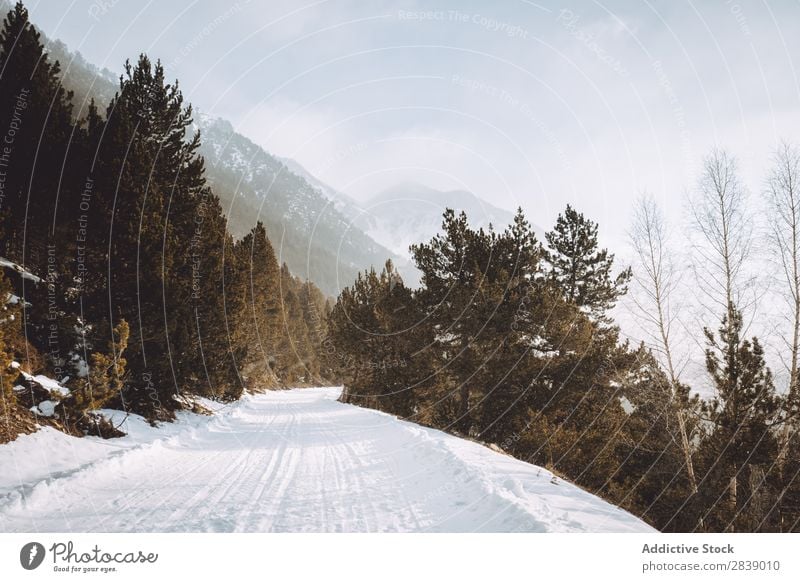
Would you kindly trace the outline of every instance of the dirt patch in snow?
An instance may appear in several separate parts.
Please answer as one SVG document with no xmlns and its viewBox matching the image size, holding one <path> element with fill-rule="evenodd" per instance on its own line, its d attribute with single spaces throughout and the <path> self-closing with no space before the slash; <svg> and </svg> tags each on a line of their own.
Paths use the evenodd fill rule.
<svg viewBox="0 0 800 582">
<path fill-rule="evenodd" d="M 39 424 L 32 412 L 20 407 L 15 406 L 11 408 L 10 412 L 0 409 L 3 413 L 0 416 L 0 444 L 4 444 L 12 441 L 22 434 L 29 434 L 38 430 Z"/>
<path fill-rule="evenodd" d="M 35 432 L 44 426 L 49 426 L 72 436 L 83 436 L 83 434 L 74 429 L 66 426 L 58 419 L 54 417 L 46 417 L 35 414 L 26 408 L 18 405 L 13 406 L 8 413 L 4 407 L 0 402 L 0 445 L 14 441 L 18 436 Z"/>
</svg>

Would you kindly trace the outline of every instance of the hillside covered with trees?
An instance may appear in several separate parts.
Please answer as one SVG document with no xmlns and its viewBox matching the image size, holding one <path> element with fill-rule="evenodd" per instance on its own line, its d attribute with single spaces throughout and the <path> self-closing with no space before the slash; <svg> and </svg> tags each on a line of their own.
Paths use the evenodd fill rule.
<svg viewBox="0 0 800 582">
<path fill-rule="evenodd" d="M 0 125 L 4 134 L 0 202 L 3 267 L 0 283 L 7 298 L 0 341 L 3 416 L 9 438 L 29 420 L 29 408 L 70 431 L 96 433 L 110 430 L 92 410 L 117 407 L 155 419 L 169 419 L 191 394 L 234 400 L 245 390 L 321 383 L 332 374 L 319 357 L 328 306 L 326 297 L 311 283 L 293 276 L 285 264 L 281 266 L 261 222 L 238 240 L 229 233 L 219 200 L 206 182 L 200 134 L 191 132 L 192 110 L 184 101 L 177 83 L 167 82 L 162 66 L 143 55 L 134 63 L 127 63 L 114 98 L 102 111 L 92 101 L 76 121 L 74 97 L 61 86 L 59 63 L 49 60 L 21 2 L 6 15 L 0 35 Z M 34 378 L 41 373 L 62 385 L 57 396 Z"/>
<path fill-rule="evenodd" d="M 759 339 L 746 337 L 735 287 L 743 243 L 731 221 L 742 218 L 741 195 L 733 186 L 735 168 L 723 153 L 716 152 L 706 160 L 700 231 L 708 234 L 709 265 L 720 265 L 720 273 L 705 272 L 718 286 L 705 289 L 721 306 L 716 329 L 705 329 L 707 370 L 715 396 L 705 401 L 682 380 L 672 354 L 675 340 L 670 334 L 669 295 L 673 289 L 666 267 L 669 250 L 663 246 L 663 222 L 653 201 L 642 200 L 633 237 L 641 262 L 636 271 L 614 268 L 614 257 L 598 245 L 598 225 L 568 205 L 544 240 L 538 241 L 522 211 L 504 232 L 469 228 L 466 215 L 446 212 L 440 234 L 411 250 L 423 280 L 420 289 L 407 288 L 389 261 L 382 272 L 365 272 L 339 296 L 330 318 L 331 342 L 345 368 L 343 400 L 499 446 L 515 457 L 545 467 L 624 508 L 663 531 L 797 531 L 800 526 L 797 433 L 799 425 L 796 379 L 786 393 L 777 392 Z M 626 292 L 634 276 L 646 292 L 641 306 L 658 340 L 652 345 L 624 342 L 609 312 Z M 783 256 L 798 256 L 796 241 Z M 799 177 L 794 163 L 791 179 Z"/>
</svg>

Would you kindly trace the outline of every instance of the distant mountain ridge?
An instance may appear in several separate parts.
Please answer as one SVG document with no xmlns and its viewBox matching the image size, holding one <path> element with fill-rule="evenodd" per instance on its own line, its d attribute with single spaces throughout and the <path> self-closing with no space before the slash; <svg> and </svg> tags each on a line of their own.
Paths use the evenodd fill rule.
<svg viewBox="0 0 800 582">
<path fill-rule="evenodd" d="M 355 223 L 375 240 L 401 256 L 408 256 L 410 245 L 426 241 L 440 231 L 442 222 L 442 215 L 446 208 L 465 212 L 473 228 L 488 228 L 490 224 L 497 230 L 502 230 L 513 221 L 513 213 L 490 204 L 469 191 L 461 190 L 442 191 L 414 182 L 404 182 L 385 190 L 370 198 L 362 206 L 365 212 Z"/>
<path fill-rule="evenodd" d="M 372 239 L 401 257 L 410 258 L 409 247 L 413 244 L 427 241 L 441 230 L 442 216 L 446 208 L 465 212 L 472 227 L 487 229 L 490 225 L 496 230 L 502 230 L 513 221 L 513 213 L 490 203 L 471 192 L 464 190 L 439 190 L 417 182 L 405 181 L 384 190 L 361 202 L 316 177 L 298 162 L 288 158 L 280 158 L 290 171 L 306 179 L 342 213 L 351 220 L 354 226 L 368 234 Z M 539 234 L 540 229 L 534 226 L 534 230 Z"/>
</svg>

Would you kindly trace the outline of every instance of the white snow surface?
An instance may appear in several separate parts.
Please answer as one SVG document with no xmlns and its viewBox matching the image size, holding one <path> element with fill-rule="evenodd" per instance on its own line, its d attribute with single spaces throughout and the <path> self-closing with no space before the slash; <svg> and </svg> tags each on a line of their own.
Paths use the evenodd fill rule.
<svg viewBox="0 0 800 582">
<path fill-rule="evenodd" d="M 46 400 L 41 402 L 36 406 L 31 407 L 30 410 L 36 414 L 48 417 L 52 417 L 55 413 L 55 409 L 56 403 L 50 400 Z"/>
<path fill-rule="evenodd" d="M 67 396 L 71 393 L 69 389 L 61 384 L 56 380 L 44 375 L 40 375 L 32 376 L 23 371 L 23 376 L 38 383 L 45 389 L 52 393 L 56 393 L 62 396 Z"/>
<path fill-rule="evenodd" d="M 314 388 L 249 395 L 207 417 L 181 412 L 177 422 L 151 427 L 141 418 L 116 412 L 114 422 L 129 433 L 122 439 L 75 438 L 46 427 L 0 448 L 0 531 L 7 532 L 351 532 L 648 532 L 653 530 L 641 520 L 536 466 L 519 461 L 487 447 L 381 413 L 336 402 L 339 388 Z"/>
</svg>

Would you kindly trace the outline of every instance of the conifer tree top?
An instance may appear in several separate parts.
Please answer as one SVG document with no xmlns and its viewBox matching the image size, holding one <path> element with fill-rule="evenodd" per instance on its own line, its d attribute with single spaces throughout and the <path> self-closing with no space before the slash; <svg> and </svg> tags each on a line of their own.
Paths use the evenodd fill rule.
<svg viewBox="0 0 800 582">
<path fill-rule="evenodd" d="M 614 256 L 605 249 L 598 249 L 598 225 L 574 209 L 571 205 L 567 205 L 565 211 L 559 215 L 553 230 L 546 233 L 547 248 L 544 253 L 545 259 L 550 264 L 550 277 L 563 289 L 565 299 L 590 313 L 599 320 L 605 320 L 607 311 L 613 308 L 618 298 L 627 292 L 627 284 L 631 277 L 631 269 L 625 269 L 615 277 L 612 274 Z"/>
</svg>

